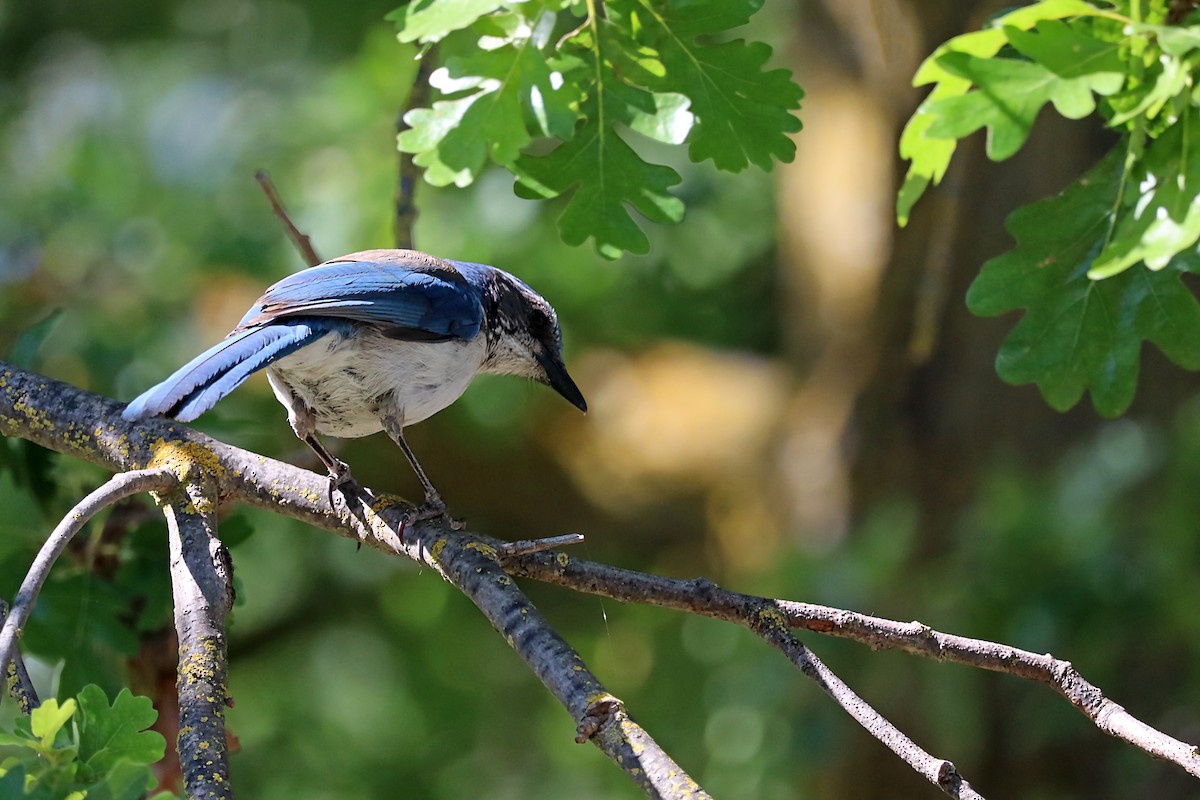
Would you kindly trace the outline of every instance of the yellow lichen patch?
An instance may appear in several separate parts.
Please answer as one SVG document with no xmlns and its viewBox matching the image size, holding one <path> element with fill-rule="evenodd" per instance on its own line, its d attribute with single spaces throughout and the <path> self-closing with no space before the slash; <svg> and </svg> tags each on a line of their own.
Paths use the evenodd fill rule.
<svg viewBox="0 0 1200 800">
<path fill-rule="evenodd" d="M 507 574 L 502 574 L 497 577 L 497 583 L 502 586 L 507 586 L 512 585 L 513 581 Z M 525 609 L 521 609 L 521 613 L 525 613 Z"/>
<path fill-rule="evenodd" d="M 448 543 L 447 539 L 443 538 L 433 544 L 430 550 L 430 557 L 434 563 L 440 565 L 440 561 L 441 555 Z"/>
<path fill-rule="evenodd" d="M 495 548 L 487 544 L 479 542 L 471 542 L 465 545 L 465 549 L 474 550 L 478 551 L 483 555 L 493 560 L 498 560 L 498 554 Z"/>
<path fill-rule="evenodd" d="M 565 568 L 569 565 L 570 561 L 569 556 L 564 552 L 558 552 L 555 557 L 556 560 L 560 567 Z"/>
<path fill-rule="evenodd" d="M 389 493 L 378 494 L 370 508 L 371 512 L 377 515 L 381 515 L 387 510 L 396 506 L 403 506 L 408 504 L 400 496 Z"/>
<path fill-rule="evenodd" d="M 775 606 L 765 606 L 758 611 L 758 616 L 762 624 L 767 627 L 779 628 L 787 630 L 789 627 L 787 619 Z"/>
<path fill-rule="evenodd" d="M 23 397 L 14 403 L 13 408 L 26 418 L 28 426 L 31 432 L 48 431 L 54 431 L 55 427 L 47 412 L 28 403 L 27 398 Z"/>
<path fill-rule="evenodd" d="M 182 481 L 186 480 L 193 470 L 208 474 L 220 479 L 225 478 L 226 470 L 213 450 L 199 442 L 173 440 L 169 441 L 160 438 L 151 445 L 152 455 L 147 468 L 165 468 L 171 471 Z"/>
</svg>

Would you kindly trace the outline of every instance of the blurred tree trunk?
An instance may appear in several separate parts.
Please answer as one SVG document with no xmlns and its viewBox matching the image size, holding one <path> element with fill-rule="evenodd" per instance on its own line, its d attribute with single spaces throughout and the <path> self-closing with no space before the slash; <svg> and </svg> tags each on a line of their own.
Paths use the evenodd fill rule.
<svg viewBox="0 0 1200 800">
<path fill-rule="evenodd" d="M 1095 426 L 1097 419 L 1086 402 L 1068 415 L 1048 409 L 1033 386 L 1008 387 L 994 374 L 993 358 L 1016 318 L 977 319 L 965 309 L 965 292 L 984 261 L 1012 247 L 1003 222 L 1015 207 L 1060 192 L 1112 144 L 1086 122 L 1067 122 L 1047 111 L 1022 152 L 1000 166 L 983 157 L 981 134 L 961 145 L 945 181 L 922 198 L 907 229 L 894 228 L 893 193 L 906 168 L 896 152 L 900 130 L 926 91 L 909 85 L 917 65 L 937 44 L 958 33 L 979 28 L 1003 3 L 912 0 L 831 1 L 807 6 L 801 20 L 798 66 L 807 88 L 806 128 L 799 138 L 800 156 L 783 174 L 780 202 L 781 245 L 787 285 L 788 348 L 803 388 L 791 432 L 816 426 L 810 417 L 821 415 L 803 397 L 823 394 L 821 406 L 845 417 L 841 438 L 825 443 L 825 464 L 844 471 L 837 510 L 825 486 L 820 495 L 787 482 L 796 507 L 815 497 L 829 508 L 818 513 L 793 508 L 793 521 L 822 524 L 840 533 L 879 501 L 894 494 L 916 497 L 924 546 L 933 550 L 945 542 L 948 524 L 972 493 L 980 469 L 1001 445 L 1038 465 Z M 817 459 L 810 447 L 785 449 L 782 459 Z M 1164 403 L 1142 391 L 1136 408 Z M 883 164 L 865 176 L 854 177 L 867 160 Z M 864 251 L 864 238 L 877 243 Z"/>
<path fill-rule="evenodd" d="M 992 362 L 1017 316 L 977 319 L 965 308 L 965 292 L 985 261 L 1013 247 L 1003 222 L 1015 207 L 1061 192 L 1113 144 L 1089 121 L 1068 122 L 1047 110 L 1020 154 L 999 166 L 984 158 L 982 133 L 961 145 L 945 181 L 922 198 L 907 229 L 894 229 L 893 194 L 906 169 L 895 147 L 904 124 L 925 93 L 908 85 L 920 60 L 949 37 L 979 27 L 1009 3 L 914 0 L 828 0 L 807 5 L 799 20 L 796 65 L 808 93 L 797 161 L 782 171 L 779 210 L 789 354 L 800 385 L 778 458 L 787 528 L 811 545 L 831 546 L 882 502 L 899 497 L 915 505 L 917 538 L 909 555 L 916 576 L 924 559 L 954 545 L 955 528 L 989 465 L 1005 454 L 1038 475 L 1102 424 L 1086 399 L 1068 414 L 1052 411 L 1033 386 L 1009 387 L 996 376 Z M 1002 681 L 990 676 L 981 683 L 982 738 L 963 749 L 980 757 L 969 771 L 977 787 L 1013 785 L 1011 743 L 1019 734 Z M 863 748 L 826 775 L 822 795 L 841 797 L 925 796 L 890 767 L 888 753 Z M 1147 347 L 1134 415 L 1167 412 L 1195 390 L 1173 365 Z M 914 706 L 897 714 L 897 723 L 920 737 L 923 710 Z M 1068 756 L 1059 765 L 1082 780 L 1087 767 Z M 904 615 L 904 596 L 887 613 Z M 862 173 L 865 162 L 885 165 Z"/>
</svg>

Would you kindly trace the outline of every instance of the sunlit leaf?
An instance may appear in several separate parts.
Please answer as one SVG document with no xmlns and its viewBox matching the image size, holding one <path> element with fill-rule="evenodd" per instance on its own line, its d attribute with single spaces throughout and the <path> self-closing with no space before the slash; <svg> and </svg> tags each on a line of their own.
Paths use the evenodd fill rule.
<svg viewBox="0 0 1200 800">
<path fill-rule="evenodd" d="M 1060 114 L 1070 119 L 1079 119 L 1093 112 L 1096 106 L 1093 94 L 1099 86 L 1112 86 L 1107 73 L 1070 78 L 1061 77 L 1040 63 L 1000 58 L 983 59 L 962 53 L 946 53 L 938 63 L 948 71 L 970 81 L 979 88 L 963 95 L 941 99 L 929 104 L 926 111 L 933 119 L 923 134 L 932 139 L 960 139 L 983 127 L 987 128 L 987 153 L 992 160 L 1002 160 L 1011 156 L 1024 144 L 1038 113 L 1045 104 L 1052 103 Z"/>
<path fill-rule="evenodd" d="M 513 0 L 412 0 L 389 14 L 385 17 L 396 24 L 400 41 L 428 43 L 440 40 L 452 32 L 469 26 L 482 16 L 511 4 Z"/>
<path fill-rule="evenodd" d="M 897 218 L 900 225 L 907 224 L 911 210 L 929 185 L 939 183 L 943 177 L 957 146 L 957 139 L 952 136 L 940 138 L 929 132 L 938 115 L 931 110 L 935 105 L 965 94 L 973 86 L 970 79 L 947 69 L 942 60 L 948 54 L 959 53 L 984 59 L 994 56 L 1008 43 L 1008 32 L 1032 29 L 1041 21 L 1096 14 L 1100 10 L 1083 0 L 1044 0 L 999 16 L 988 28 L 954 37 L 941 45 L 920 65 L 913 79 L 913 86 L 934 85 L 932 90 L 907 123 L 901 135 L 899 149 L 901 157 L 911 163 L 897 198 Z"/>
<path fill-rule="evenodd" d="M 632 115 L 627 106 L 611 93 L 601 101 L 594 101 L 584 108 L 586 117 L 572 139 L 560 145 L 546 156 L 524 156 L 514 165 L 525 196 L 551 198 L 570 192 L 570 197 L 559 221 L 560 232 L 567 244 L 578 245 L 593 237 L 599 253 L 614 259 L 623 251 L 646 252 L 649 248 L 648 238 L 631 216 L 626 206 L 631 205 L 647 218 L 659 222 L 675 222 L 683 217 L 683 204 L 667 190 L 681 180 L 672 168 L 647 163 L 618 135 L 605 118 L 628 120 Z"/>
<path fill-rule="evenodd" d="M 64 725 L 71 719 L 77 708 L 75 700 L 69 698 L 60 705 L 55 698 L 49 698 L 40 706 L 31 712 L 31 729 L 34 736 L 38 738 L 43 748 L 50 748 L 54 743 L 55 738 Z"/>
<path fill-rule="evenodd" d="M 803 93 L 787 69 L 764 69 L 772 53 L 767 45 L 739 40 L 711 43 L 706 37 L 744 23 L 762 6 L 763 0 L 677 0 L 663 3 L 650 0 L 615 0 L 607 4 L 610 12 L 638 28 L 637 39 L 659 51 L 665 73 L 649 80 L 646 86 L 659 92 L 677 93 L 689 97 L 696 119 L 689 150 L 692 161 L 712 160 L 717 168 L 736 172 L 752 164 L 769 171 L 776 160 L 787 162 L 793 160 L 796 146 L 788 134 L 798 132 L 802 125 L 792 111 L 799 107 Z"/>
<path fill-rule="evenodd" d="M 1200 238 L 1200 122 L 1192 111 L 1170 128 L 1147 148 L 1136 169 L 1136 175 L 1128 190 L 1133 199 L 1129 207 L 1120 209 L 1120 216 L 1112 237 L 1091 268 L 1090 277 L 1103 278 L 1121 272 L 1140 262 L 1152 269 L 1163 269 L 1177 253 L 1195 245 Z"/>
</svg>

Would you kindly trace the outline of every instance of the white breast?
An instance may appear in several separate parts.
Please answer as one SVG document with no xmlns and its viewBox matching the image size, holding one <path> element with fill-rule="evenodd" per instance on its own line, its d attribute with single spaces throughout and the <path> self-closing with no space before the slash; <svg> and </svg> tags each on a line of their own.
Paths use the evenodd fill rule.
<svg viewBox="0 0 1200 800">
<path fill-rule="evenodd" d="M 334 332 L 274 363 L 267 371 L 278 400 L 291 410 L 293 399 L 285 396 L 287 388 L 314 413 L 318 433 L 347 438 L 366 436 L 382 430 L 384 416 L 393 416 L 403 426 L 422 421 L 457 400 L 478 372 L 486 354 L 485 336 L 479 335 L 469 341 L 423 342 L 399 341 L 365 329 L 348 338 Z"/>
</svg>

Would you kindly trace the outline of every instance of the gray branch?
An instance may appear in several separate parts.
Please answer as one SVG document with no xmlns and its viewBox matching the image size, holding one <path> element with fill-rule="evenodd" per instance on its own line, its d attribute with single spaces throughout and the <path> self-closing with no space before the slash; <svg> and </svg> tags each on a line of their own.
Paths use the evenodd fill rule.
<svg viewBox="0 0 1200 800">
<path fill-rule="evenodd" d="M 877 714 L 825 669 L 785 628 L 796 627 L 848 638 L 876 648 L 889 648 L 1040 680 L 1055 687 L 1104 730 L 1149 753 L 1171 761 L 1200 777 L 1200 758 L 1195 749 L 1134 718 L 1080 676 L 1069 663 L 1003 645 L 939 633 L 919 623 L 902 623 L 826 607 L 732 593 L 704 579 L 674 580 L 572 558 L 566 552 L 536 552 L 510 556 L 499 549 L 506 543 L 423 524 L 405 532 L 402 522 L 413 507 L 398 498 L 362 490 L 348 506 L 340 494 L 331 506 L 326 478 L 219 442 L 174 422 L 155 421 L 133 424 L 120 420 L 120 403 L 0 363 L 0 434 L 25 438 L 41 445 L 117 471 L 165 466 L 182 476 L 196 464 L 216 480 L 221 498 L 246 502 L 348 537 L 381 551 L 403 555 L 433 567 L 472 598 L 577 721 L 577 738 L 592 741 L 619 764 L 628 752 L 641 753 L 639 769 L 677 769 L 645 733 L 632 722 L 617 699 L 609 695 L 513 584 L 510 575 L 528 577 L 627 602 L 650 603 L 744 624 L 782 650 L 872 732 L 883 731 Z M 915 749 L 908 763 L 953 796 L 976 797 L 950 763 Z M 674 782 L 661 785 L 648 776 L 639 782 L 652 796 L 683 797 L 694 784 L 679 771 Z M 912 743 L 885 733 L 884 742 L 898 752 Z"/>
<path fill-rule="evenodd" d="M 42 705 L 33 685 L 18 648 L 14 643 L 11 658 L 4 667 L 6 688 L 10 695 L 17 703 L 21 713 L 27 715 L 31 714 L 32 710 Z M 0 621 L 7 618 L 9 607 L 6 602 L 0 601 Z"/>
<path fill-rule="evenodd" d="M 193 800 L 225 800 L 233 797 L 227 758 L 227 742 L 224 719 L 228 700 L 225 620 L 233 604 L 232 567 L 228 552 L 217 536 L 216 508 L 217 492 L 213 476 L 195 469 L 188 482 L 166 497 L 163 509 L 168 524 L 170 565 L 174 603 L 174 619 L 179 646 L 177 686 L 180 714 L 177 747 L 187 797 Z"/>
</svg>

